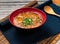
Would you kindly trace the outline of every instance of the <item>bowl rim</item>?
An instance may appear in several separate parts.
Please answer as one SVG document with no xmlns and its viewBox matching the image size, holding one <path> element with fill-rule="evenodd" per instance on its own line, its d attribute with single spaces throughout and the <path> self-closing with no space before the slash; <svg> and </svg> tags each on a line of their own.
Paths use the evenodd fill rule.
<svg viewBox="0 0 60 44">
<path fill-rule="evenodd" d="M 30 8 L 35 9 L 39 11 L 40 11 L 40 13 L 44 14 L 45 21 L 44 19 L 42 20 L 44 20 L 40 26 L 33 28 L 28 28 L 27 29 L 32 30 L 33 29 L 40 27 L 46 22 L 46 17 L 47 19 L 46 14 L 46 13 L 39 9 L 30 7 L 24 7 L 22 8 L 16 9 L 16 10 L 12 12 L 9 16 L 9 20 L 11 24 L 15 27 L 23 29 L 26 29 L 26 28 L 24 28 L 19 27 L 13 24 L 13 23 L 10 18 L 11 18 L 12 14 L 21 9 L 25 8 L 29 8 L 32 9 Z M 38 15 L 38 14 L 37 13 L 37 15 Z M 42 16 L 43 16 L 43 15 L 42 14 Z"/>
</svg>

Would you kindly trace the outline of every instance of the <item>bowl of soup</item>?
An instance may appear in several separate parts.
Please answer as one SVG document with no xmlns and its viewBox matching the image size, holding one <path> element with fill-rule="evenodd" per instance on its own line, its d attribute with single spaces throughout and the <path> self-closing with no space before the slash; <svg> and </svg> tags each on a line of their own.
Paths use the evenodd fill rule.
<svg viewBox="0 0 60 44">
<path fill-rule="evenodd" d="M 59 7 L 60 7 L 60 0 L 52 0 L 52 3 Z"/>
<path fill-rule="evenodd" d="M 37 28 L 41 26 L 45 23 L 46 19 L 46 14 L 41 10 L 36 8 L 32 8 L 28 7 L 29 8 L 21 8 L 14 11 L 10 14 L 9 19 L 10 23 L 16 27 L 18 28 L 25 29 L 32 29 Z"/>
</svg>

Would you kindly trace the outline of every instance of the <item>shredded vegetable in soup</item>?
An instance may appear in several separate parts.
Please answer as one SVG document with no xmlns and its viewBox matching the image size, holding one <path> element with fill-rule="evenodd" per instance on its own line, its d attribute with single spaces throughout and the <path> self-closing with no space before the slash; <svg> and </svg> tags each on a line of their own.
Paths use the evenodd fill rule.
<svg viewBox="0 0 60 44">
<path fill-rule="evenodd" d="M 30 28 L 34 28 L 40 26 L 42 23 L 42 16 L 35 14 L 37 13 L 29 12 L 24 12 L 22 13 L 21 13 L 14 17 L 14 21 L 13 19 L 14 25 L 16 25 L 18 27 L 27 29 Z"/>
</svg>

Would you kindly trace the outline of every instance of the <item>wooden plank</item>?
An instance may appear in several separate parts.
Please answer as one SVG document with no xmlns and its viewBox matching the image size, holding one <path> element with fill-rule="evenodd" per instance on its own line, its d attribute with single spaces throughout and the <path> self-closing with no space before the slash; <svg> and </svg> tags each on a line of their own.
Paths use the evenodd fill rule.
<svg viewBox="0 0 60 44">
<path fill-rule="evenodd" d="M 60 32 L 59 35 L 58 33 L 54 39 L 52 39 L 51 44 L 55 44 L 59 41 L 57 40 L 60 40 Z"/>
<path fill-rule="evenodd" d="M 39 41 L 35 44 L 45 44 L 53 37 L 48 37 L 50 38 L 47 38 L 41 41 Z"/>
<path fill-rule="evenodd" d="M 37 1 L 33 1 L 31 2 L 25 6 L 23 7 L 31 7 L 35 5 L 36 3 L 37 5 Z M 0 20 L 0 22 L 4 22 L 5 20 L 9 18 L 9 16 L 6 16 L 6 17 Z"/>
<path fill-rule="evenodd" d="M 0 30 L 0 44 L 10 44 L 3 34 L 2 33 Z"/>
<path fill-rule="evenodd" d="M 0 0 L 0 2 L 29 2 L 33 0 L 31 0 Z M 47 0 L 36 0 L 39 1 L 49 1 Z"/>
</svg>

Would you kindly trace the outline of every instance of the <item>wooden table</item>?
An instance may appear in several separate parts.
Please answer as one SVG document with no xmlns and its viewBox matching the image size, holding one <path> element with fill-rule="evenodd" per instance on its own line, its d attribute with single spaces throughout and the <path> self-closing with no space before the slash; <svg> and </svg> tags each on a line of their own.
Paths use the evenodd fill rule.
<svg viewBox="0 0 60 44">
<path fill-rule="evenodd" d="M 44 39 L 46 40 L 39 41 L 35 44 L 56 44 L 56 43 L 60 38 L 60 33 L 58 34 L 54 35 L 56 36 L 51 36 L 51 37 Z M 0 30 L 0 44 L 11 44 L 9 42 Z M 36 5 L 37 3 L 37 1 L 32 1 L 34 2 L 31 2 L 23 7 L 30 7 L 34 5 L 38 6 Z M 8 19 L 9 16 L 6 17 L 1 20 L 0 21 L 1 22 L 6 21 L 4 20 Z"/>
</svg>

